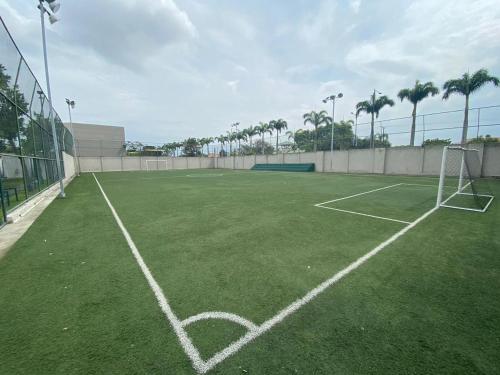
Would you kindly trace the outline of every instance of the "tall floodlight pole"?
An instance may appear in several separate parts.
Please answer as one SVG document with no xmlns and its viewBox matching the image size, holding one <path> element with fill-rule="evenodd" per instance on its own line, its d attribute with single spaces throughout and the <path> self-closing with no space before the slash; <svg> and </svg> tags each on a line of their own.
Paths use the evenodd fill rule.
<svg viewBox="0 0 500 375">
<path fill-rule="evenodd" d="M 370 148 L 374 148 L 374 119 L 375 113 L 373 112 L 371 113 L 372 119 L 370 141 Z M 375 107 L 376 97 L 377 92 L 380 96 L 382 93 L 375 89 L 374 89 L 372 97 L 372 109 L 376 108 Z"/>
<path fill-rule="evenodd" d="M 45 29 L 45 13 L 49 14 L 49 20 L 52 25 L 59 20 L 52 14 L 59 10 L 60 5 L 54 1 L 45 0 L 48 4 L 53 13 L 51 13 L 44 7 L 43 0 L 39 0 L 39 6 L 41 23 L 44 60 L 46 80 L 48 98 L 49 102 L 49 118 L 51 125 L 53 135 L 54 149 L 56 156 L 56 164 L 59 181 L 60 190 L 59 197 L 64 198 L 65 196 L 63 178 L 61 168 L 60 152 L 59 145 L 53 112 L 53 108 L 52 101 L 50 84 L 48 64 Z"/>
<path fill-rule="evenodd" d="M 353 112 L 350 112 L 352 113 L 350 114 L 355 116 L 355 123 L 354 140 L 353 144 L 356 148 L 357 146 L 357 129 L 358 119 L 359 115 L 357 111 Z"/>
<path fill-rule="evenodd" d="M 76 172 L 78 177 L 80 175 L 79 156 L 77 155 L 75 141 L 75 137 L 72 119 L 72 116 L 71 109 L 74 109 L 75 105 L 75 101 L 66 98 L 66 103 L 68 106 L 68 112 L 69 116 L 71 133 L 73 138 L 73 153 L 76 163 L 74 164 L 78 167 Z"/>
<path fill-rule="evenodd" d="M 339 99 L 343 97 L 343 93 L 339 93 L 336 95 L 332 95 L 324 99 L 323 102 L 326 103 L 329 101 L 333 102 L 332 103 L 332 111 L 331 132 L 331 167 L 333 167 L 333 158 L 334 138 L 334 128 L 335 108 L 335 102 L 338 97 Z"/>
<path fill-rule="evenodd" d="M 231 134 L 233 134 L 233 130 L 232 129 L 235 128 L 236 128 L 236 133 L 238 133 L 238 127 L 240 123 L 238 122 L 231 124 L 231 130 Z M 240 153 L 240 149 L 238 147 L 238 154 Z"/>
</svg>

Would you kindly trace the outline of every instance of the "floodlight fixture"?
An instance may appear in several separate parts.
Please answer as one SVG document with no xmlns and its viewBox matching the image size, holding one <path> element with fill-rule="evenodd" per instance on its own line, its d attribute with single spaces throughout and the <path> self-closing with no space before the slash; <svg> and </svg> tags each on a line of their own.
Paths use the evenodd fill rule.
<svg viewBox="0 0 500 375">
<path fill-rule="evenodd" d="M 59 19 L 53 14 L 49 14 L 49 21 L 52 25 L 53 24 L 59 21 Z"/>
<path fill-rule="evenodd" d="M 49 1 L 49 7 L 53 13 L 55 13 L 59 11 L 61 4 L 56 1 Z"/>
</svg>

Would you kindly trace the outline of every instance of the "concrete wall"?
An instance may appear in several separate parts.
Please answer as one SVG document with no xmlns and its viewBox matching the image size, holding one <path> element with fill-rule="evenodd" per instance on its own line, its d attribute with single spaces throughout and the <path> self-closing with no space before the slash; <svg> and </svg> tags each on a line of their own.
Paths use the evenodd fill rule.
<svg viewBox="0 0 500 375">
<path fill-rule="evenodd" d="M 63 158 L 64 172 L 65 178 L 64 176 L 64 181 L 67 181 L 71 179 L 76 173 L 77 166 L 75 163 L 75 159 L 70 155 L 64 152 L 62 152 Z"/>
<path fill-rule="evenodd" d="M 117 171 L 148 170 L 180 169 L 210 169 L 214 168 L 227 169 L 251 169 L 255 163 L 265 164 L 270 163 L 315 163 L 317 172 L 355 173 L 407 175 L 439 175 L 443 146 L 438 146 L 424 147 L 403 147 L 338 151 L 334 151 L 333 156 L 330 152 L 304 153 L 294 153 L 271 155 L 258 155 L 212 158 L 202 157 L 180 157 L 176 158 L 168 157 L 79 157 L 81 172 L 98 171 Z M 479 156 L 483 161 L 482 167 L 484 176 L 495 176 L 500 177 L 500 144 L 492 144 L 484 147 L 480 145 L 473 145 L 479 152 Z"/>
<path fill-rule="evenodd" d="M 124 147 L 125 141 L 125 131 L 123 127 L 91 124 L 73 123 L 73 127 L 69 124 L 65 124 L 74 136 L 76 153 L 80 156 L 84 157 L 101 156 L 107 157 L 112 156 L 123 156 L 125 151 Z"/>
<path fill-rule="evenodd" d="M 482 172 L 484 176 L 489 176 L 500 177 L 500 144 L 486 144 L 484 148 L 483 161 L 483 170 Z"/>
</svg>

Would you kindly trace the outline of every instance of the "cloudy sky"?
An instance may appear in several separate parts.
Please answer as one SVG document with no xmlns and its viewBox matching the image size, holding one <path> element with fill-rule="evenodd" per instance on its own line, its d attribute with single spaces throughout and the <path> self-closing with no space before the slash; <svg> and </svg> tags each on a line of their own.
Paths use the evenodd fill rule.
<svg viewBox="0 0 500 375">
<path fill-rule="evenodd" d="M 395 99 L 399 89 L 413 85 L 416 79 L 433 81 L 440 86 L 446 80 L 483 67 L 500 76 L 500 8 L 497 0 L 426 0 L 416 1 L 394 0 L 274 0 L 231 1 L 225 0 L 61 0 L 60 22 L 48 26 L 49 55 L 55 107 L 63 120 L 68 120 L 63 98 L 70 97 L 77 102 L 73 121 L 126 126 L 127 139 L 161 143 L 190 137 L 216 136 L 228 130 L 231 123 L 238 122 L 245 126 L 284 117 L 292 130 L 302 127 L 302 113 L 312 110 L 331 109 L 321 101 L 327 95 L 343 91 L 344 97 L 337 104 L 336 118 L 348 119 L 358 101 L 367 99 L 374 88 Z M 0 0 L 0 14 L 39 80 L 44 83 L 39 18 L 34 0 Z M 420 113 L 463 108 L 463 98 L 459 97 L 443 102 L 440 96 L 424 101 L 419 108 Z M 472 97 L 472 106 L 500 104 L 500 89 L 489 85 Z M 411 104 L 398 102 L 395 107 L 383 110 L 381 118 L 411 115 Z"/>
</svg>

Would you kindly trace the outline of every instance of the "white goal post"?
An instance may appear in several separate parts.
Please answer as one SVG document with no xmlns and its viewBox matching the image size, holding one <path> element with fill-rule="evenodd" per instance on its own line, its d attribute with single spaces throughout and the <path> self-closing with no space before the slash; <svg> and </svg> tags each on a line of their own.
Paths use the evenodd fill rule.
<svg viewBox="0 0 500 375">
<path fill-rule="evenodd" d="M 168 170 L 168 160 L 164 159 L 152 159 L 150 160 L 145 160 L 146 164 L 146 167 L 147 171 L 167 170 Z"/>
<path fill-rule="evenodd" d="M 483 212 L 487 210 L 494 198 L 489 191 L 487 179 L 483 179 L 481 175 L 481 164 L 479 156 L 479 150 L 457 146 L 446 146 L 443 150 L 437 199 L 437 206 L 470 211 Z"/>
</svg>

